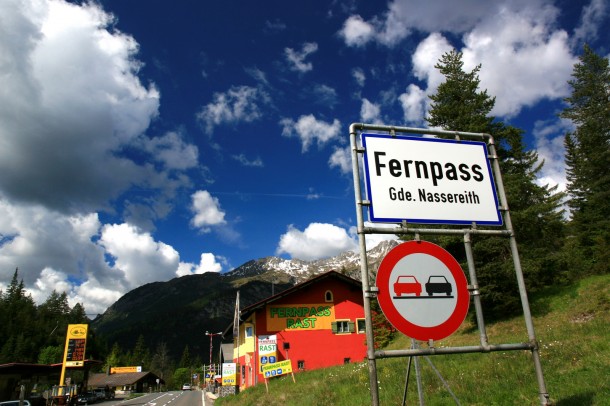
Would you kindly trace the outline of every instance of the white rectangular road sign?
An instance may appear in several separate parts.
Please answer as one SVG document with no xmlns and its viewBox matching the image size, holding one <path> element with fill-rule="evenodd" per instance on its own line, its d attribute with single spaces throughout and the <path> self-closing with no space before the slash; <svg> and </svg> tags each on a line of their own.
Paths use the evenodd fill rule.
<svg viewBox="0 0 610 406">
<path fill-rule="evenodd" d="M 502 218 L 498 209 L 498 201 L 492 173 L 487 156 L 486 143 L 417 137 L 397 137 L 375 134 L 362 134 L 362 144 L 365 149 L 364 162 L 368 197 L 371 203 L 369 210 L 369 220 L 373 222 L 400 222 L 404 220 L 415 223 L 456 224 L 470 224 L 474 222 L 483 225 L 502 225 Z"/>
</svg>

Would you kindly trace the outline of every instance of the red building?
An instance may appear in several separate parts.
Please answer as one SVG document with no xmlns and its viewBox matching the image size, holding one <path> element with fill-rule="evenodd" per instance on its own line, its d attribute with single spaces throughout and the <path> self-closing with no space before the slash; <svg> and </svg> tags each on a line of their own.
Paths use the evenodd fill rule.
<svg viewBox="0 0 610 406">
<path fill-rule="evenodd" d="M 301 370 L 310 370 L 353 362 L 360 362 L 366 358 L 366 345 L 364 313 L 361 282 L 333 271 L 328 271 L 240 311 L 239 336 L 234 338 L 234 347 L 233 362 L 238 363 L 238 382 L 241 389 L 263 382 L 262 367 L 271 363 L 290 360 L 294 372 Z M 233 331 L 232 325 L 226 331 Z"/>
</svg>

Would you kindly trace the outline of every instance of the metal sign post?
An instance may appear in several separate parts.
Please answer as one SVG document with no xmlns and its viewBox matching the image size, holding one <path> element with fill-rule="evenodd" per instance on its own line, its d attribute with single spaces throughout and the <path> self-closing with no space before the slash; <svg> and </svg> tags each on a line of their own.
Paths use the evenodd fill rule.
<svg viewBox="0 0 610 406">
<path fill-rule="evenodd" d="M 379 394 L 376 360 L 382 358 L 519 350 L 529 350 L 532 354 L 539 390 L 540 405 L 549 405 L 549 398 L 541 367 L 538 343 L 535 334 L 515 237 L 493 138 L 488 134 L 353 123 L 350 127 L 350 139 L 358 235 L 359 239 L 369 378 L 372 406 L 379 406 Z M 405 320 L 410 325 L 407 334 L 416 339 L 424 338 L 429 334 L 417 335 L 423 331 L 435 330 L 445 323 L 445 316 L 434 314 L 434 326 L 427 325 L 403 305 L 395 305 L 399 300 L 389 296 L 414 295 L 416 283 L 405 279 L 398 282 L 399 277 L 418 276 L 401 269 L 397 262 L 384 271 L 386 275 L 383 284 L 377 281 L 377 286 L 372 286 L 366 254 L 366 234 L 414 235 L 417 241 L 423 235 L 462 235 L 467 259 L 469 283 L 466 290 L 473 299 L 480 336 L 480 346 L 413 348 L 401 350 L 375 350 L 370 299 L 377 298 L 396 310 L 392 316 L 385 316 Z M 527 343 L 489 344 L 486 332 L 471 244 L 472 235 L 509 239 L 528 337 Z M 440 290 L 442 286 L 456 288 L 462 284 L 451 270 L 454 266 L 447 266 L 448 273 L 441 267 L 421 275 L 442 276 L 447 280 L 435 280 Z M 411 223 L 418 224 L 463 225 L 463 229 L 411 227 Z M 463 309 L 463 305 L 447 301 L 445 310 L 449 313 L 447 320 Z M 463 317 L 456 327 L 453 321 L 450 329 L 441 328 L 442 334 L 451 333 L 462 323 Z M 394 283 L 403 284 L 401 293 L 390 292 Z M 396 227 L 375 227 L 375 223 L 391 223 Z M 364 216 L 366 211 L 373 226 L 365 226 Z M 479 225 L 496 226 L 497 229 L 478 229 Z M 439 136 L 452 139 L 429 138 L 422 135 Z M 426 311 L 425 301 L 419 309 Z M 363 194 L 363 182 L 367 193 Z"/>
</svg>

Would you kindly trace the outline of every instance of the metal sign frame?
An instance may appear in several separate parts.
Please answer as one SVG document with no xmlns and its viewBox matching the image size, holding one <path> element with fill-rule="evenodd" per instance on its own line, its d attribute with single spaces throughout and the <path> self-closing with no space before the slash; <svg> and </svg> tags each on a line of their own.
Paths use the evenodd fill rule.
<svg viewBox="0 0 610 406">
<path fill-rule="evenodd" d="M 379 393 L 376 360 L 381 358 L 404 357 L 413 357 L 448 354 L 520 350 L 527 350 L 531 352 L 538 384 L 540 405 L 549 405 L 549 395 L 546 388 L 540 360 L 539 345 L 536 338 L 516 241 L 493 137 L 489 134 L 438 130 L 357 123 L 352 123 L 349 129 L 357 222 L 357 231 L 359 239 L 362 287 L 364 304 L 369 378 L 372 406 L 379 406 Z M 488 152 L 488 159 L 492 169 L 499 200 L 498 210 L 502 213 L 504 224 L 503 228 L 479 230 L 475 222 L 461 229 L 455 229 L 413 227 L 404 220 L 393 227 L 364 226 L 364 211 L 372 204 L 363 193 L 361 162 L 362 157 L 366 152 L 357 136 L 365 131 L 370 131 L 395 137 L 399 134 L 439 136 L 450 137 L 457 141 L 465 139 L 486 142 Z M 462 235 L 468 265 L 469 289 L 474 305 L 477 325 L 480 336 L 480 345 L 436 348 L 431 341 L 428 348 L 413 348 L 401 350 L 375 350 L 371 308 L 371 300 L 377 296 L 378 288 L 371 285 L 367 254 L 365 234 L 414 235 L 415 240 L 419 240 L 421 235 Z M 490 344 L 487 337 L 473 256 L 471 237 L 474 235 L 505 238 L 509 239 L 514 268 L 517 281 L 528 338 L 528 342 L 501 344 Z"/>
</svg>

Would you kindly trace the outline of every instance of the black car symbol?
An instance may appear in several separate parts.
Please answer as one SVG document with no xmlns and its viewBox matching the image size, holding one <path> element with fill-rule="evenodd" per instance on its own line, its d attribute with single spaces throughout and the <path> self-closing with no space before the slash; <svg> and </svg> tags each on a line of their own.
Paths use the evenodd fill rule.
<svg viewBox="0 0 610 406">
<path fill-rule="evenodd" d="M 452 292 L 452 287 L 445 277 L 441 275 L 437 275 L 435 276 L 430 276 L 427 283 L 425 283 L 425 289 L 429 296 L 431 296 L 435 293 L 444 293 L 448 296 L 450 296 Z"/>
</svg>

